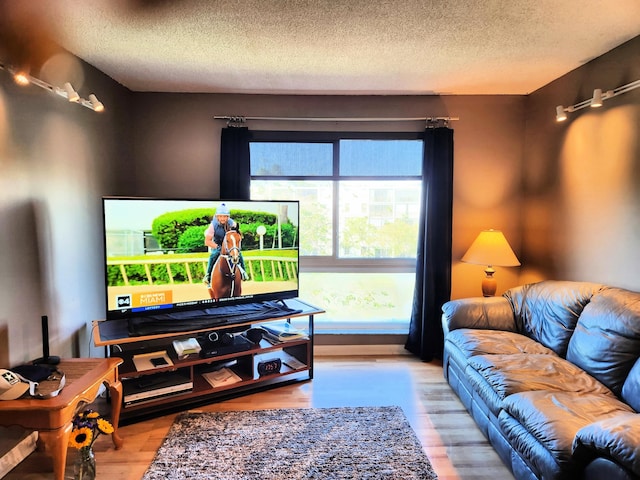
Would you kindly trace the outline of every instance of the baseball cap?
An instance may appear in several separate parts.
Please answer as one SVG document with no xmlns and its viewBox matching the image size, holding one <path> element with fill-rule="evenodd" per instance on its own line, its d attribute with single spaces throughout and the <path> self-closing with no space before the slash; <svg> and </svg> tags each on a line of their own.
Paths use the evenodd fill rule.
<svg viewBox="0 0 640 480">
<path fill-rule="evenodd" d="M 218 215 L 230 215 L 230 211 L 226 204 L 224 203 L 222 203 L 217 209 L 215 214 Z"/>
<path fill-rule="evenodd" d="M 29 388 L 29 383 L 24 382 L 14 373 L 5 369 L 0 369 L 0 400 L 13 400 L 22 396 Z"/>
</svg>

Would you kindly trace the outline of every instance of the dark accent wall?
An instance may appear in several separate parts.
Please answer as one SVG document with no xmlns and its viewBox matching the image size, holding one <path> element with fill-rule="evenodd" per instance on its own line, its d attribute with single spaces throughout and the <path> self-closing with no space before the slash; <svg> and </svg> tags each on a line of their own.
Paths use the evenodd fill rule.
<svg viewBox="0 0 640 480">
<path fill-rule="evenodd" d="M 452 116 L 460 119 L 451 123 L 454 133 L 455 163 L 453 257 L 453 297 L 481 295 L 480 285 L 485 267 L 460 263 L 460 259 L 477 234 L 483 229 L 494 228 L 503 230 L 518 254 L 520 246 L 521 202 L 521 173 L 525 116 L 524 112 L 525 96 L 298 96 L 136 93 L 134 110 L 136 194 L 154 196 L 183 196 L 216 197 L 219 193 L 219 147 L 220 132 L 227 122 L 212 117 L 223 115 L 278 117 L 412 118 L 430 116 Z M 423 131 L 426 125 L 424 121 L 396 122 L 315 122 L 293 121 L 248 121 L 246 126 L 254 130 Z M 499 293 L 517 284 L 519 269 L 498 268 Z"/>
<path fill-rule="evenodd" d="M 48 314 L 51 354 L 65 356 L 87 355 L 91 346 L 89 323 L 104 316 L 101 216 L 101 195 L 130 193 L 132 187 L 124 167 L 131 163 L 131 125 L 129 121 L 130 92 L 87 64 L 77 62 L 84 79 L 73 84 L 84 98 L 94 92 L 104 104 L 107 111 L 97 113 L 35 86 L 18 87 L 6 71 L 0 71 L 0 331 L 3 365 L 21 363 L 42 355 L 40 317 Z"/>
<path fill-rule="evenodd" d="M 453 123 L 455 147 L 452 297 L 479 296 L 483 267 L 458 261 L 480 230 L 492 227 L 503 230 L 523 264 L 521 268 L 497 268 L 498 294 L 524 281 L 551 278 L 592 280 L 640 289 L 637 271 L 640 209 L 639 150 L 640 89 L 608 101 L 600 111 L 583 111 L 561 126 L 554 121 L 555 104 L 572 104 L 589 97 L 594 88 L 610 89 L 640 78 L 640 39 L 635 39 L 528 96 L 295 96 L 133 93 L 84 62 L 78 62 L 84 81 L 76 87 L 84 97 L 95 92 L 108 109 L 100 115 L 35 87 L 19 88 L 0 70 L 0 342 L 0 361 L 13 365 L 40 356 L 40 315 L 49 315 L 52 355 L 102 355 L 99 349 L 91 348 L 91 321 L 102 318 L 104 310 L 100 196 L 105 195 L 216 197 L 219 193 L 219 137 L 225 122 L 213 119 L 214 115 L 305 117 L 396 117 L 455 116 L 461 119 Z M 421 131 L 423 122 L 363 123 L 249 122 L 250 129 Z"/>
<path fill-rule="evenodd" d="M 594 89 L 610 90 L 640 79 L 640 36 L 569 73 L 533 93 L 527 98 L 526 133 L 524 140 L 522 249 L 524 258 L 522 282 L 546 278 L 595 281 L 640 291 L 640 247 L 640 88 L 607 100 L 601 108 L 586 108 L 570 114 L 565 122 L 555 122 L 555 105 L 569 106 L 590 98 Z"/>
</svg>

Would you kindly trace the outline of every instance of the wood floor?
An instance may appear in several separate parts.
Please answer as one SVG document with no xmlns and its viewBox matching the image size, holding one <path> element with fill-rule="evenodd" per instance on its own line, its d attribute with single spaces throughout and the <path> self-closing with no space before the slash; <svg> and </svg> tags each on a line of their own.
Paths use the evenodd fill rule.
<svg viewBox="0 0 640 480">
<path fill-rule="evenodd" d="M 315 357 L 314 379 L 308 382 L 286 386 L 255 394 L 197 408 L 202 411 L 254 410 L 260 409 L 356 406 L 378 406 L 397 405 L 401 407 L 414 429 L 440 480 L 479 480 L 483 479 L 500 480 L 514 479 L 476 426 L 443 378 L 441 365 L 437 363 L 424 363 L 410 356 L 383 357 Z M 124 447 L 116 452 L 108 437 L 101 436 L 95 445 L 99 479 L 137 480 L 141 478 L 166 434 L 175 416 L 171 414 L 121 427 L 120 431 L 124 441 Z M 50 459 L 41 452 L 35 452 L 5 477 L 5 480 L 31 480 L 52 479 Z M 72 478 L 72 460 L 77 452 L 70 448 L 66 478 Z"/>
</svg>

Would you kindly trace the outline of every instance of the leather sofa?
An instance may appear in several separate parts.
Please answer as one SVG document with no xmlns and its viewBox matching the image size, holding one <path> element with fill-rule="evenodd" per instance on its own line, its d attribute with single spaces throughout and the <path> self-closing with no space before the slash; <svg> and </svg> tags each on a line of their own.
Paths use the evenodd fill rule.
<svg viewBox="0 0 640 480">
<path fill-rule="evenodd" d="M 479 427 L 517 479 L 582 479 L 607 480 L 640 478 L 640 299 L 640 293 L 592 283 L 563 281 L 544 281 L 511 288 L 500 297 L 470 298 L 450 301 L 443 305 L 442 320 L 445 338 L 443 368 L 445 377 Z"/>
</svg>

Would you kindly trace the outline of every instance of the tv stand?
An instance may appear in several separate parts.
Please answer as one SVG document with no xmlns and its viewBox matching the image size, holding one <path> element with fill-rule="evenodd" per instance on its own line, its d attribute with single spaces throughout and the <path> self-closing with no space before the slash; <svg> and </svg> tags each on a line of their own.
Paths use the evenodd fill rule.
<svg viewBox="0 0 640 480">
<path fill-rule="evenodd" d="M 108 356 L 121 358 L 123 362 L 118 369 L 118 377 L 122 382 L 124 391 L 121 418 L 124 423 L 141 420 L 169 411 L 222 400 L 296 382 L 312 380 L 313 376 L 313 351 L 314 315 L 325 312 L 296 298 L 289 300 L 269 316 L 240 318 L 230 315 L 231 320 L 203 328 L 178 328 L 182 320 L 174 320 L 175 331 L 130 336 L 127 320 L 94 321 L 94 345 L 105 347 Z M 179 356 L 173 342 L 196 338 L 201 348 L 200 352 Z M 289 337 L 262 334 L 265 328 L 286 327 L 286 323 L 294 330 Z"/>
</svg>

